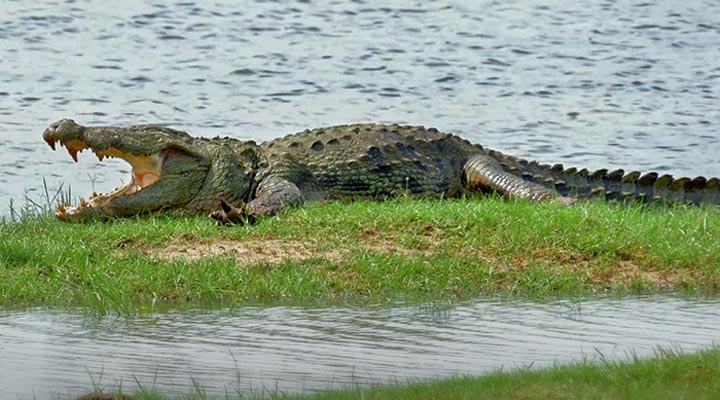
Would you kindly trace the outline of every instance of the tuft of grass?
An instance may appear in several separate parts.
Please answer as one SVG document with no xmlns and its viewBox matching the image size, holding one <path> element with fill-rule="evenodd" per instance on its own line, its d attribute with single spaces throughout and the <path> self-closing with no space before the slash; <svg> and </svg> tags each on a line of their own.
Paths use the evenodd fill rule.
<svg viewBox="0 0 720 400">
<path fill-rule="evenodd" d="M 715 294 L 720 286 L 720 214 L 715 207 L 652 207 L 590 201 L 569 208 L 556 204 L 506 200 L 492 198 L 447 200 L 399 199 L 380 202 L 327 203 L 295 209 L 250 226 L 218 227 L 208 218 L 155 215 L 81 224 L 65 224 L 45 215 L 0 222 L 0 305 L 76 305 L 93 307 L 101 312 L 133 313 L 152 307 L 156 302 L 233 303 L 257 300 L 363 298 L 469 298 L 479 294 L 514 293 L 538 296 L 593 293 L 600 291 L 648 291 L 677 290 Z"/>
<path fill-rule="evenodd" d="M 43 191 L 41 195 L 34 197 L 27 192 L 24 197 L 24 203 L 20 208 L 16 208 L 15 202 L 11 199 L 9 205 L 9 217 L 11 222 L 21 222 L 36 218 L 47 218 L 53 213 L 58 204 L 69 205 L 73 204 L 72 197 L 72 191 L 70 187 L 65 188 L 63 184 L 51 189 L 48 185 L 44 177 L 43 180 Z M 4 216 L 1 219 L 3 223 L 7 222 Z"/>
</svg>

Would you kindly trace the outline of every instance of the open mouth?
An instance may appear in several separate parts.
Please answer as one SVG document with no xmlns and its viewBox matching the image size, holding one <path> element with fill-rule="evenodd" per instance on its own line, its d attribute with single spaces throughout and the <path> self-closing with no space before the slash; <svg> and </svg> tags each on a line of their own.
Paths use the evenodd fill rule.
<svg viewBox="0 0 720 400">
<path fill-rule="evenodd" d="M 81 198 L 79 206 L 75 207 L 61 204 L 57 205 L 57 217 L 62 218 L 69 218 L 87 208 L 101 208 L 106 206 L 113 200 L 121 196 L 134 195 L 150 187 L 159 180 L 164 159 L 163 155 L 159 153 L 148 155 L 127 153 L 115 147 L 110 147 L 105 150 L 97 150 L 92 148 L 81 139 L 73 139 L 69 141 L 50 139 L 46 141 L 54 151 L 58 142 L 61 147 L 65 147 L 74 161 L 78 163 L 78 154 L 88 149 L 92 151 L 101 162 L 106 158 L 121 158 L 130 164 L 132 169 L 130 181 L 112 192 L 103 194 L 93 193 L 89 200 Z"/>
</svg>

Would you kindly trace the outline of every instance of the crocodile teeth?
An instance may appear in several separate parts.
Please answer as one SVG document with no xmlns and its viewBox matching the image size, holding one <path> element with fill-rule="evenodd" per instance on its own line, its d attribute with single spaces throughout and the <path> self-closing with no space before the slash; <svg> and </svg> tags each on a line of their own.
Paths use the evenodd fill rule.
<svg viewBox="0 0 720 400">
<path fill-rule="evenodd" d="M 48 140 L 47 141 L 48 144 L 54 152 L 56 149 L 56 143 L 55 139 L 50 139 Z"/>
<path fill-rule="evenodd" d="M 98 160 L 102 162 L 105 157 L 105 155 L 104 154 L 100 152 L 97 152 L 95 153 L 98 159 Z"/>
<path fill-rule="evenodd" d="M 70 147 L 67 147 L 67 149 L 69 153 L 73 160 L 77 163 L 78 161 L 78 150 L 75 149 Z"/>
</svg>

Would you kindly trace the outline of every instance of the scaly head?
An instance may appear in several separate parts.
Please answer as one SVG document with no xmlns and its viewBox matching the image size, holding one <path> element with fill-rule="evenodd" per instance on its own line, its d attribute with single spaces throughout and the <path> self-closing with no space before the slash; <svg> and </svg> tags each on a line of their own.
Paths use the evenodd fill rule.
<svg viewBox="0 0 720 400">
<path fill-rule="evenodd" d="M 52 124 L 43 134 L 44 139 L 54 151 L 58 144 L 66 148 L 74 161 L 78 162 L 78 154 L 85 150 L 93 151 L 100 161 L 108 157 L 122 158 L 132 166 L 132 174 L 129 182 L 112 192 L 104 194 L 94 194 L 90 200 L 82 200 L 78 207 L 59 205 L 57 211 L 58 218 L 69 221 L 90 219 L 100 217 L 128 216 L 168 208 L 184 208 L 191 203 L 203 186 L 212 167 L 212 162 L 206 154 L 194 148 L 192 138 L 186 133 L 158 126 L 106 127 L 87 127 L 80 125 L 69 119 L 64 119 Z"/>
</svg>

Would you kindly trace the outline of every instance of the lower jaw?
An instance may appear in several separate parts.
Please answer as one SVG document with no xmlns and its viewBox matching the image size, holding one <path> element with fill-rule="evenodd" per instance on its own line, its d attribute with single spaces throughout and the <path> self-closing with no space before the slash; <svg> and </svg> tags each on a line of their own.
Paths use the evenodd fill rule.
<svg viewBox="0 0 720 400">
<path fill-rule="evenodd" d="M 56 215 L 60 218 L 73 217 L 83 213 L 86 210 L 92 210 L 91 214 L 101 213 L 101 209 L 106 207 L 110 201 L 120 196 L 131 195 L 140 192 L 143 188 L 135 183 L 135 179 L 132 179 L 131 181 L 111 192 L 110 193 L 102 194 L 93 193 L 89 201 L 81 198 L 79 206 L 72 206 L 58 205 Z"/>
</svg>

